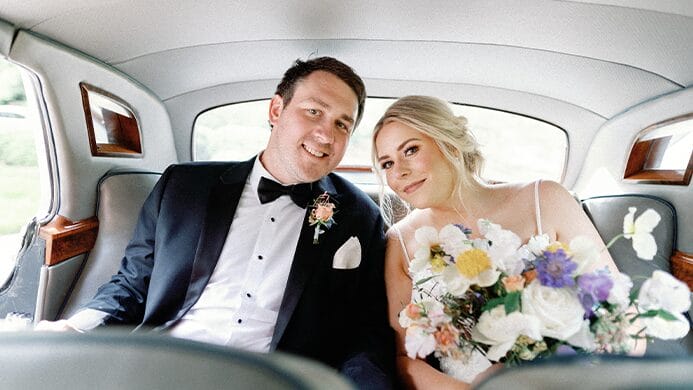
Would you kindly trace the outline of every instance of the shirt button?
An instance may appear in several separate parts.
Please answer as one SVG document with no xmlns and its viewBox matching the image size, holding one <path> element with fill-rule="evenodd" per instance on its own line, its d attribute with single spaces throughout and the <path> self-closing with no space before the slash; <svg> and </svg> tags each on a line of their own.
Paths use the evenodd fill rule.
<svg viewBox="0 0 693 390">
<path fill-rule="evenodd" d="M 242 323 L 242 319 L 238 319 L 237 321 L 239 324 Z"/>
<path fill-rule="evenodd" d="M 271 222 L 275 222 L 275 218 L 273 217 L 270 218 Z"/>
<path fill-rule="evenodd" d="M 246 293 L 246 296 L 249 298 L 251 298 L 251 294 L 250 293 Z"/>
<path fill-rule="evenodd" d="M 263 258 L 263 256 L 262 255 L 258 255 L 257 259 L 258 258 L 260 260 L 264 259 Z"/>
</svg>

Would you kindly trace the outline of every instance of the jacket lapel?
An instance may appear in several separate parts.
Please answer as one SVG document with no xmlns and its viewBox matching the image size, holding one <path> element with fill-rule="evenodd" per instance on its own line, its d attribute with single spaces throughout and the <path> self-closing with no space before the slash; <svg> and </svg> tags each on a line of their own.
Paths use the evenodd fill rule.
<svg viewBox="0 0 693 390">
<path fill-rule="evenodd" d="M 274 351 L 288 324 L 305 287 L 307 281 L 319 263 L 326 255 L 324 251 L 331 239 L 329 230 L 320 236 L 319 244 L 313 244 L 313 237 L 316 226 L 309 226 L 308 219 L 311 209 L 310 204 L 306 211 L 287 283 L 286 288 L 280 308 L 269 351 Z M 314 184 L 313 192 L 313 199 L 326 191 L 339 208 L 339 197 L 329 177 L 324 177 Z M 339 226 L 335 225 L 333 229 Z"/>
<path fill-rule="evenodd" d="M 219 181 L 212 189 L 210 195 L 203 226 L 198 243 L 192 270 L 190 283 L 182 307 L 177 316 L 170 324 L 181 318 L 199 298 L 208 282 L 215 267 L 226 239 L 236 210 L 248 176 L 253 166 L 254 158 L 231 168 L 222 174 Z"/>
</svg>

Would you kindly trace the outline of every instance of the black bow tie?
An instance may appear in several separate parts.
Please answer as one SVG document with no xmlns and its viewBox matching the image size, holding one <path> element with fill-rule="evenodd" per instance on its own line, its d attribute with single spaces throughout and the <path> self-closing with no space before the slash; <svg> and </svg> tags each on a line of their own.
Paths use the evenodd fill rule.
<svg viewBox="0 0 693 390">
<path fill-rule="evenodd" d="M 303 208 L 307 207 L 311 200 L 312 192 L 310 183 L 304 183 L 293 185 L 285 186 L 265 177 L 261 177 L 258 187 L 258 195 L 259 199 L 262 204 L 274 201 L 279 197 L 283 195 L 289 195 L 294 203 Z"/>
</svg>

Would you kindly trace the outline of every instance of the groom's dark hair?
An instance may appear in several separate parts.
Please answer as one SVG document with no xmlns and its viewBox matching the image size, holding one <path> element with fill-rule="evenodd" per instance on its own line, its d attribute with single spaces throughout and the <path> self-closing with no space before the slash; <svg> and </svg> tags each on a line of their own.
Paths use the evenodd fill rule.
<svg viewBox="0 0 693 390">
<path fill-rule="evenodd" d="M 296 83 L 300 81 L 315 71 L 323 71 L 331 73 L 347 84 L 357 96 L 358 104 L 357 116 L 355 119 L 354 129 L 358 125 L 362 117 L 364 108 L 366 95 L 365 86 L 362 79 L 358 76 L 352 68 L 337 59 L 330 57 L 319 57 L 304 61 L 297 59 L 292 66 L 285 73 L 275 92 L 274 93 L 282 97 L 284 105 L 288 105 L 292 98 L 294 93 Z"/>
</svg>

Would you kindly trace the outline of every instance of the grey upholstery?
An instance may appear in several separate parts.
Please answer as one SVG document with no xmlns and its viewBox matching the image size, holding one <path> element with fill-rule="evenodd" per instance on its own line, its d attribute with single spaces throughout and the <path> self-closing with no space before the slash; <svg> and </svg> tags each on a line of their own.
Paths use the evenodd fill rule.
<svg viewBox="0 0 693 390">
<path fill-rule="evenodd" d="M 636 207 L 635 219 L 649 208 L 655 210 L 661 216 L 661 220 L 652 232 L 657 244 L 657 252 L 653 260 L 649 261 L 637 258 L 633 249 L 631 241 L 621 238 L 608 250 L 620 271 L 629 275 L 634 283 L 634 289 L 639 287 L 645 279 L 650 277 L 655 270 L 663 270 L 670 273 L 670 259 L 676 247 L 677 227 L 677 219 L 674 207 L 664 199 L 647 195 L 627 194 L 595 197 L 582 200 L 584 210 L 591 219 L 605 243 L 623 231 L 623 219 L 628 212 L 628 207 Z M 693 354 L 693 335 L 689 332 L 688 336 L 681 340 L 674 340 L 670 341 L 656 340 L 648 345 L 646 355 L 676 355 Z"/>
<path fill-rule="evenodd" d="M 637 207 L 636 218 L 649 208 L 654 209 L 662 218 L 653 232 L 658 247 L 655 257 L 652 261 L 644 261 L 636 257 L 629 239 L 620 239 L 608 250 L 621 271 L 631 276 L 636 287 L 640 286 L 643 281 L 639 276 L 649 277 L 653 271 L 658 269 L 670 272 L 670 259 L 676 246 L 676 212 L 671 204 L 660 198 L 641 195 L 621 195 L 617 196 L 605 196 L 586 199 L 582 201 L 583 207 L 605 242 L 623 232 L 623 218 L 628 212 L 628 207 Z"/>
<path fill-rule="evenodd" d="M 0 343 L 4 352 L 0 355 L 0 376 L 3 389 L 101 389 L 167 389 L 325 389 L 344 390 L 354 388 L 333 369 L 316 362 L 281 353 L 265 354 L 254 353 L 153 334 L 128 334 L 110 331 L 98 331 L 88 334 L 64 333 L 0 333 Z"/>
<path fill-rule="evenodd" d="M 97 199 L 97 210 L 96 214 L 99 220 L 99 231 L 95 245 L 85 261 L 83 268 L 63 309 L 60 317 L 66 318 L 72 315 L 85 303 L 92 298 L 99 286 L 109 280 L 111 276 L 117 272 L 126 246 L 131 238 L 142 205 L 161 174 L 145 171 L 117 170 L 109 172 L 99 181 Z"/>
<path fill-rule="evenodd" d="M 515 390 L 528 389 L 668 389 L 693 389 L 693 357 L 653 357 L 641 358 L 607 355 L 596 355 L 594 356 L 582 356 L 562 357 L 528 363 L 518 367 L 506 368 L 495 373 L 479 384 L 475 389 L 511 389 Z"/>
</svg>

